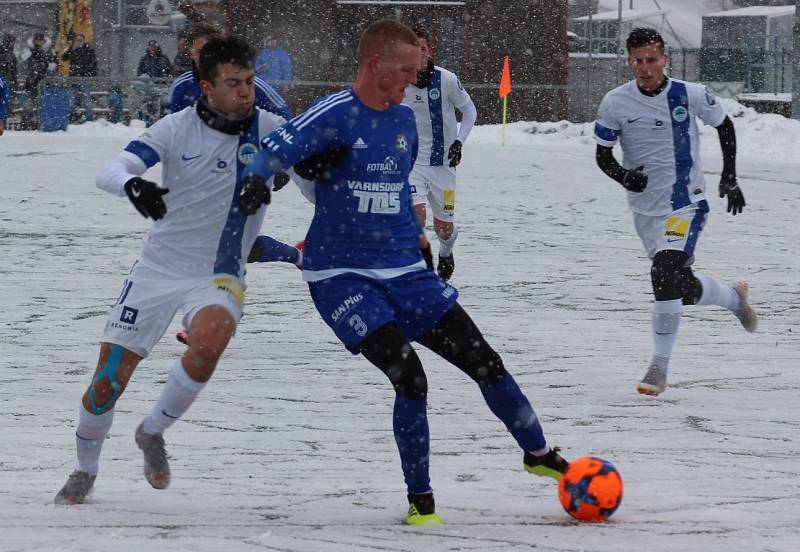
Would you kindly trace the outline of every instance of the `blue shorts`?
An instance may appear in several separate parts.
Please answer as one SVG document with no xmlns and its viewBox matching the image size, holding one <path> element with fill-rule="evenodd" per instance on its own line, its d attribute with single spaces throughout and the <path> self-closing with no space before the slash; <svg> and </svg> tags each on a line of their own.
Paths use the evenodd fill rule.
<svg viewBox="0 0 800 552">
<path fill-rule="evenodd" d="M 354 354 L 358 353 L 360 343 L 375 330 L 394 320 L 407 340 L 412 341 L 430 330 L 458 299 L 458 293 L 455 288 L 444 282 L 429 270 L 419 270 L 389 279 L 381 280 L 350 273 L 309 283 L 310 294 L 319 313 L 346 347 Z"/>
</svg>

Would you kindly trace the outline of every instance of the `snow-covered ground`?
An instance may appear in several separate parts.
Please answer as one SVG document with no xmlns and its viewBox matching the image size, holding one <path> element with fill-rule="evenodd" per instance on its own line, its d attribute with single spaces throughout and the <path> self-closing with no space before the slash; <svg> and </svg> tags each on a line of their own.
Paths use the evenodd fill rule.
<svg viewBox="0 0 800 552">
<path fill-rule="evenodd" d="M 247 316 L 216 374 L 186 417 L 166 434 L 174 481 L 167 491 L 154 491 L 144 480 L 133 430 L 148 411 L 180 347 L 169 333 L 139 369 L 117 408 L 93 497 L 82 507 L 55 507 L 51 501 L 74 464 L 74 423 L 78 402 L 96 363 L 97 339 L 147 225 L 127 201 L 96 190 L 93 177 L 140 129 L 94 123 L 52 134 L 8 132 L 0 138 L 0 383 L 0 551 L 9 552 L 112 550 L 116 552 L 165 551 L 502 551 L 796 551 L 800 491 L 798 391 L 800 262 L 797 253 L 800 200 L 799 123 L 726 104 L 739 130 L 739 177 L 747 199 L 745 212 L 734 219 L 712 193 L 712 215 L 698 247 L 697 268 L 727 282 L 747 278 L 761 322 L 756 335 L 744 332 L 731 314 L 715 308 L 687 308 L 670 371 L 670 389 L 657 399 L 634 392 L 651 353 L 649 265 L 633 232 L 621 188 L 595 168 L 591 126 L 565 123 L 514 123 L 502 148 L 499 127 L 477 127 L 465 147 L 458 199 L 460 228 L 454 281 L 462 301 L 532 400 L 550 438 L 570 458 L 594 454 L 613 461 L 625 479 L 625 501 L 608 524 L 578 524 L 558 505 L 555 483 L 525 474 L 516 445 L 487 409 L 473 383 L 427 351 L 420 351 L 429 376 L 433 483 L 444 526 L 429 530 L 402 526 L 406 496 L 391 430 L 392 390 L 377 369 L 345 351 L 316 314 L 297 270 L 287 265 L 250 265 Z M 294 187 L 277 193 L 266 224 L 267 233 L 289 241 L 301 238 L 312 211 Z M 710 191 L 715 190 L 721 161 L 714 129 L 707 129 L 702 148 Z"/>
</svg>

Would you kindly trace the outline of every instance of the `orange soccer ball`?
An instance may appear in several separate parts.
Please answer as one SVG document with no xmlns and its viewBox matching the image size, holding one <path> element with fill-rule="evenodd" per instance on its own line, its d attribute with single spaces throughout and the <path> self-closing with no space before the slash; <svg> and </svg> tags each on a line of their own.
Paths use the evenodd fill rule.
<svg viewBox="0 0 800 552">
<path fill-rule="evenodd" d="M 571 462 L 567 470 L 559 480 L 558 489 L 560 502 L 567 513 L 574 518 L 581 521 L 603 521 L 609 518 L 617 509 L 621 502 L 623 494 L 623 483 L 620 474 L 610 462 L 596 457 L 583 457 Z"/>
</svg>

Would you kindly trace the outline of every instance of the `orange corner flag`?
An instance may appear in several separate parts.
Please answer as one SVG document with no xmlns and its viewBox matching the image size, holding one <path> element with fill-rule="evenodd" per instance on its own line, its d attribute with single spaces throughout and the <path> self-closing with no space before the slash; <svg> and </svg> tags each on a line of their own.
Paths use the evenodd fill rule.
<svg viewBox="0 0 800 552">
<path fill-rule="evenodd" d="M 500 98 L 504 98 L 512 91 L 510 68 L 510 64 L 509 57 L 505 55 L 504 60 L 502 74 L 500 82 L 499 90 L 499 94 Z"/>
</svg>

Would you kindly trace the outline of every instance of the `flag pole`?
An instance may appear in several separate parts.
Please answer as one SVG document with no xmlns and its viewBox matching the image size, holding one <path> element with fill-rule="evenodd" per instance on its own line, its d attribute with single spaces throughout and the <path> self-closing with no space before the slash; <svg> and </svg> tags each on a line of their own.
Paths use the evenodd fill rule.
<svg viewBox="0 0 800 552">
<path fill-rule="evenodd" d="M 502 144 L 504 147 L 506 140 L 506 133 L 507 111 L 507 101 L 508 97 L 507 95 L 503 97 L 502 127 Z"/>
</svg>

